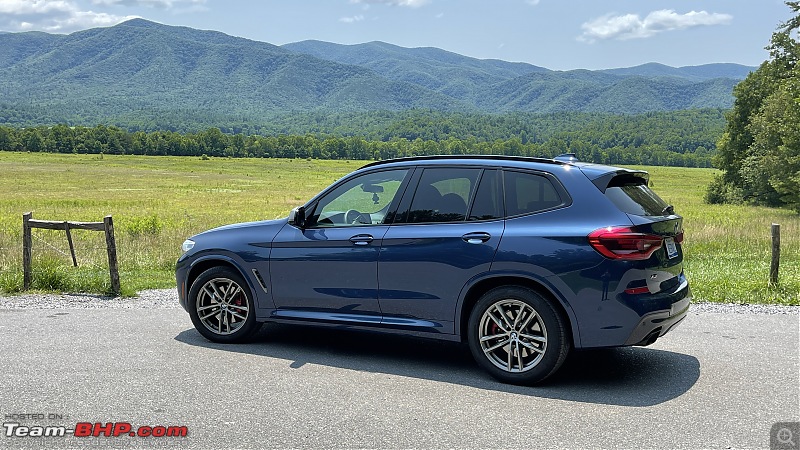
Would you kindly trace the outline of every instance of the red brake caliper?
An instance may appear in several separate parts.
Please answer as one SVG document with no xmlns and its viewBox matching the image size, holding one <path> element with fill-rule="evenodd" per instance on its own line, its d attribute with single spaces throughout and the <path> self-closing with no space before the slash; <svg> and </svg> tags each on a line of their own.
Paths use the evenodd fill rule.
<svg viewBox="0 0 800 450">
<path fill-rule="evenodd" d="M 238 306 L 242 306 L 242 294 L 239 294 L 234 302 L 235 305 Z M 241 309 L 237 309 L 240 314 L 243 314 L 243 310 Z M 236 316 L 235 318 L 234 316 L 234 321 L 237 320 Z"/>
</svg>

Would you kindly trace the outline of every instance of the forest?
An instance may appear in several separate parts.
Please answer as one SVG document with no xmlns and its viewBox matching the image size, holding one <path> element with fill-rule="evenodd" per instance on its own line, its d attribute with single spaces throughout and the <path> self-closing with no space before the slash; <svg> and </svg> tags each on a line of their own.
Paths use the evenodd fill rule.
<svg viewBox="0 0 800 450">
<path fill-rule="evenodd" d="M 221 126 L 186 130 L 152 129 L 143 123 L 119 123 L 115 125 L 77 126 L 65 123 L 27 127 L 0 126 L 0 150 L 10 151 L 97 154 L 169 155 L 175 156 L 295 158 L 366 160 L 437 154 L 494 154 L 551 157 L 564 153 L 574 153 L 583 161 L 612 164 L 635 164 L 692 167 L 711 167 L 716 146 L 725 126 L 725 111 L 717 109 L 657 112 L 634 115 L 567 112 L 546 114 L 514 113 L 495 115 L 418 110 L 363 113 L 298 113 L 252 124 L 230 122 Z"/>
</svg>

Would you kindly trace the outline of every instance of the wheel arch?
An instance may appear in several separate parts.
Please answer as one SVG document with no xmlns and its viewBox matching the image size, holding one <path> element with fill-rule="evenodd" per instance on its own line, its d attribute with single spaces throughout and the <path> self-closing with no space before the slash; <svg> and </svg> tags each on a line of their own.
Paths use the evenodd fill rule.
<svg viewBox="0 0 800 450">
<path fill-rule="evenodd" d="M 243 268 L 231 258 L 223 255 L 209 255 L 197 259 L 191 264 L 186 276 L 186 291 L 187 295 L 195 281 L 205 271 L 215 267 L 227 267 L 235 271 L 244 279 L 248 286 L 254 299 L 257 299 L 257 291 L 253 285 L 251 279 L 246 274 Z"/>
<path fill-rule="evenodd" d="M 542 281 L 519 274 L 498 274 L 498 275 L 481 278 L 473 281 L 462 298 L 456 312 L 455 332 L 463 343 L 466 339 L 466 331 L 471 311 L 482 295 L 492 289 L 503 286 L 521 286 L 532 290 L 551 302 L 555 307 L 555 309 L 569 328 L 569 334 L 572 339 L 572 344 L 577 347 L 580 343 L 580 337 L 576 319 L 573 311 L 567 302 L 555 293 L 552 288 Z"/>
</svg>

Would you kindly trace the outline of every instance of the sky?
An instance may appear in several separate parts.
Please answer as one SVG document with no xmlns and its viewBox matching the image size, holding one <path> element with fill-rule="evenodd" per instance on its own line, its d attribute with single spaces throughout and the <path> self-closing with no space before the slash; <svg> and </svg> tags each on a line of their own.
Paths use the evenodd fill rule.
<svg viewBox="0 0 800 450">
<path fill-rule="evenodd" d="M 227 34 L 278 45 L 310 39 L 346 44 L 381 41 L 405 47 L 436 47 L 467 56 L 525 62 L 555 70 L 617 68 L 655 62 L 677 67 L 711 63 L 728 62 L 755 66 L 767 59 L 766 45 L 779 24 L 791 18 L 791 10 L 780 0 L 398 0 L 0 0 L 0 32 L 43 31 L 53 33 L 69 33 L 88 28 L 112 26 L 125 20 L 138 17 L 165 24 L 220 31 Z"/>
</svg>

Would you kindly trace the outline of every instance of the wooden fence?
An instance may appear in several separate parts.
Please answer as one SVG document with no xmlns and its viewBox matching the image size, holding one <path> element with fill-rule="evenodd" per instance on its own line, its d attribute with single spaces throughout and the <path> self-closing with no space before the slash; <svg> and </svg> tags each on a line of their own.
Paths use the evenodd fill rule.
<svg viewBox="0 0 800 450">
<path fill-rule="evenodd" d="M 113 219 L 111 215 L 105 217 L 103 222 L 80 222 L 33 220 L 31 211 L 23 214 L 23 287 L 25 291 L 30 288 L 32 279 L 32 235 L 31 230 L 35 228 L 65 231 L 71 254 L 73 265 L 78 266 L 71 234 L 71 230 L 103 231 L 105 234 L 112 293 L 119 295 L 120 291 L 120 282 L 117 259 L 116 245 L 114 235 Z"/>
</svg>

